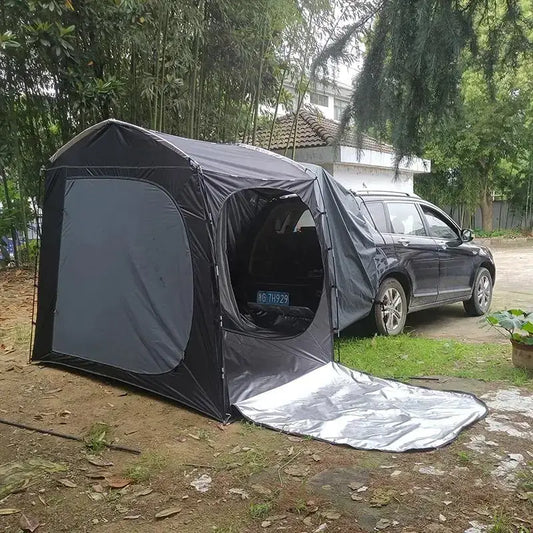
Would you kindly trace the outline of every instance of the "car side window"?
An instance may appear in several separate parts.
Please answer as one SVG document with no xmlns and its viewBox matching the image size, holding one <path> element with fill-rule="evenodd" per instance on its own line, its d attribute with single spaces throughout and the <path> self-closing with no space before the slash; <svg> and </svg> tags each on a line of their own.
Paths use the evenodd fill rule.
<svg viewBox="0 0 533 533">
<path fill-rule="evenodd" d="M 414 203 L 400 202 L 391 202 L 387 204 L 393 234 L 426 236 L 425 228 L 422 219 L 416 206 Z"/>
<path fill-rule="evenodd" d="M 376 229 L 382 233 L 386 233 L 389 232 L 388 226 L 385 213 L 384 207 L 382 202 L 369 202 L 365 204 L 376 228 Z"/>
<path fill-rule="evenodd" d="M 442 239 L 451 240 L 455 240 L 459 238 L 457 231 L 435 211 L 426 206 L 421 206 L 427 222 L 430 236 Z"/>
</svg>

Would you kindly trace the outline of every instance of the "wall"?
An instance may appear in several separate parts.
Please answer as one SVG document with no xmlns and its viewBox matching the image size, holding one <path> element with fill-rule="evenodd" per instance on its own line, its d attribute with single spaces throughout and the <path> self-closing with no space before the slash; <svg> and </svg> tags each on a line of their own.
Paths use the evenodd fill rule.
<svg viewBox="0 0 533 533">
<path fill-rule="evenodd" d="M 393 170 L 371 168 L 349 164 L 341 164 L 335 163 L 333 166 L 333 174 L 334 178 L 347 188 L 355 191 L 364 189 L 375 190 L 400 191 L 402 192 L 413 193 L 413 178 L 411 173 L 402 172 L 395 181 Z"/>
</svg>

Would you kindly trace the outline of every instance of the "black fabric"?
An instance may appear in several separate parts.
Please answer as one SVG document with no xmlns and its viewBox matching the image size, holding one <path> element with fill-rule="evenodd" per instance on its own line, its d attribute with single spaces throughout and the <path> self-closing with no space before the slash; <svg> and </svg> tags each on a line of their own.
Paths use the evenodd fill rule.
<svg viewBox="0 0 533 533">
<path fill-rule="evenodd" d="M 338 329 L 342 330 L 367 315 L 371 309 L 374 301 L 379 279 L 379 273 L 376 264 L 376 250 L 375 241 L 372 235 L 373 229 L 368 225 L 351 193 L 338 183 L 323 169 L 314 165 L 306 165 L 319 176 L 320 191 L 324 204 L 324 210 L 327 215 L 327 228 L 332 241 L 335 264 L 334 269 L 336 290 L 338 301 Z"/>
<path fill-rule="evenodd" d="M 189 337 L 192 319 L 193 295 L 192 263 L 184 224 L 177 206 L 164 190 L 150 183 L 134 179 L 100 178 L 68 179 L 66 188 L 62 230 L 58 288 L 55 316 L 53 350 L 105 364 L 112 360 L 116 367 L 137 373 L 156 374 L 167 372 L 181 363 Z"/>
<path fill-rule="evenodd" d="M 39 283 L 37 309 L 37 318 L 35 332 L 35 340 L 33 348 L 33 359 L 39 359 L 52 351 L 55 306 L 56 302 L 58 276 L 59 270 L 59 258 L 60 242 L 63 214 L 64 191 L 65 187 L 64 170 L 57 169 L 48 173 L 44 188 L 42 233 L 39 260 Z"/>
<path fill-rule="evenodd" d="M 197 409 L 219 420 L 227 419 L 229 407 L 227 390 L 224 386 L 219 307 L 213 256 L 213 239 L 199 176 L 186 157 L 134 126 L 121 124 L 111 121 L 90 132 L 85 132 L 82 138 L 64 149 L 51 162 L 47 175 L 44 203 L 44 219 L 39 278 L 37 324 L 32 360 L 58 364 L 113 378 L 165 396 Z M 83 178 L 111 176 L 139 180 L 156 184 L 168 191 L 177 204 L 185 222 L 193 267 L 193 315 L 190 335 L 183 360 L 174 370 L 161 374 L 138 374 L 113 367 L 113 360 L 106 365 L 87 361 L 75 356 L 53 352 L 52 348 L 55 311 L 65 176 Z"/>
</svg>

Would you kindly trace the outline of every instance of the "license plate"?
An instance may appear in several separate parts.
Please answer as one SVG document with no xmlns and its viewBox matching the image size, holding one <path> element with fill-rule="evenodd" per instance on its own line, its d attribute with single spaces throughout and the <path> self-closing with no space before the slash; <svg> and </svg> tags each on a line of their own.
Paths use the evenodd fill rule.
<svg viewBox="0 0 533 533">
<path fill-rule="evenodd" d="M 284 292 L 272 291 L 257 291 L 257 303 L 261 304 L 272 305 L 289 306 L 289 293 Z"/>
</svg>

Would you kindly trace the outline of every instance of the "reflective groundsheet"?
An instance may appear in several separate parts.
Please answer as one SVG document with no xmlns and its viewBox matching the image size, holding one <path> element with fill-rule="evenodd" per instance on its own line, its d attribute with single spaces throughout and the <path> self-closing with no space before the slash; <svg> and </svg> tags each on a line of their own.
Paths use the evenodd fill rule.
<svg viewBox="0 0 533 533">
<path fill-rule="evenodd" d="M 488 408 L 479 400 L 468 393 L 438 391 L 378 378 L 349 369 L 337 363 L 328 363 L 286 384 L 238 402 L 236 406 L 245 417 L 257 423 L 285 432 L 308 436 L 357 448 L 396 452 L 436 448 L 454 440 L 461 430 L 485 416 Z"/>
</svg>

